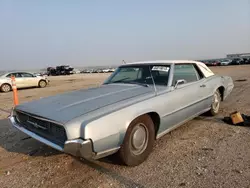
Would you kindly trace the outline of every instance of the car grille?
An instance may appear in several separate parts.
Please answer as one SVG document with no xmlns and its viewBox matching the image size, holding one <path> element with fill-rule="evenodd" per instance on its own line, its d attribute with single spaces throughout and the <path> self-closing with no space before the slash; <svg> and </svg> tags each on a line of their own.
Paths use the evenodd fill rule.
<svg viewBox="0 0 250 188">
<path fill-rule="evenodd" d="M 44 138 L 62 147 L 63 147 L 65 142 L 67 139 L 66 132 L 64 128 L 64 127 L 48 121 L 42 120 L 31 115 L 26 115 L 28 114 L 24 113 L 17 111 L 16 114 L 16 118 L 17 120 L 21 125 L 22 126 L 28 130 Z"/>
</svg>

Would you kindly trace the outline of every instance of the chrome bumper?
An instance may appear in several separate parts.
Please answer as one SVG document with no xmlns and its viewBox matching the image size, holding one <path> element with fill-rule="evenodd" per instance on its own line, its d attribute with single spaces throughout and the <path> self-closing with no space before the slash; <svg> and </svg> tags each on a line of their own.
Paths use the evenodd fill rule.
<svg viewBox="0 0 250 188">
<path fill-rule="evenodd" d="M 64 147 L 62 147 L 34 133 L 28 130 L 23 127 L 17 122 L 16 123 L 15 117 L 11 116 L 9 118 L 10 123 L 16 128 L 22 132 L 35 139 L 40 142 L 53 148 L 59 151 L 67 153 L 77 157 L 82 157 L 86 159 L 90 159 L 93 158 L 94 155 L 93 148 L 91 140 L 76 139 L 72 140 L 67 140 L 64 145 Z"/>
</svg>

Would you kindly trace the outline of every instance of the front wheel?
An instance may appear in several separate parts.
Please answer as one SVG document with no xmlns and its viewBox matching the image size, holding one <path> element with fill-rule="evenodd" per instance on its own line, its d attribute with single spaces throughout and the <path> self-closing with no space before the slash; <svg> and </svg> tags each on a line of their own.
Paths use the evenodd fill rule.
<svg viewBox="0 0 250 188">
<path fill-rule="evenodd" d="M 220 106 L 221 100 L 221 95 L 219 91 L 220 90 L 216 90 L 213 96 L 211 107 L 210 111 L 209 112 L 210 115 L 214 116 L 218 114 Z"/>
<path fill-rule="evenodd" d="M 128 128 L 122 145 L 118 153 L 122 162 L 128 166 L 136 166 L 140 164 L 146 160 L 150 154 L 152 152 L 155 139 L 155 133 L 154 124 L 151 118 L 147 115 L 144 115 L 139 117 L 132 121 Z"/>
<path fill-rule="evenodd" d="M 47 86 L 47 82 L 43 80 L 39 81 L 39 87 L 42 88 L 46 87 Z"/>
</svg>

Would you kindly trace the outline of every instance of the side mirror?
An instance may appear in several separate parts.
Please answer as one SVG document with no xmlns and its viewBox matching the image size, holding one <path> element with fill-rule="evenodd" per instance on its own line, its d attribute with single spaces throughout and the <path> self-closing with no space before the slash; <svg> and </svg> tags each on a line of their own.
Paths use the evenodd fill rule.
<svg viewBox="0 0 250 188">
<path fill-rule="evenodd" d="M 175 89 L 178 85 L 185 84 L 187 82 L 183 79 L 179 79 L 181 80 L 177 80 L 175 83 L 174 87 Z"/>
</svg>

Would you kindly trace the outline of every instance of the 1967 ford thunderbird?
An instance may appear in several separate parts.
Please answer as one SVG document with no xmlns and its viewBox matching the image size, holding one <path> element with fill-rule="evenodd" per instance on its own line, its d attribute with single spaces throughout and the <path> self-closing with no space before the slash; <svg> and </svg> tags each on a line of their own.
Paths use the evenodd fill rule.
<svg viewBox="0 0 250 188">
<path fill-rule="evenodd" d="M 94 88 L 89 88 L 48 97 L 19 105 L 14 108 L 9 118 L 12 125 L 21 131 L 41 142 L 60 151 L 79 157 L 87 159 L 98 159 L 112 154 L 117 153 L 123 163 L 129 166 L 135 166 L 140 164 L 147 159 L 152 151 L 155 140 L 195 117 L 206 112 L 215 115 L 219 112 L 220 103 L 225 100 L 232 90 L 234 86 L 231 77 L 215 75 L 204 63 L 196 61 L 181 60 L 177 61 L 170 61 L 158 61 L 136 62 L 120 65 L 116 70 L 101 86 Z"/>
</svg>

